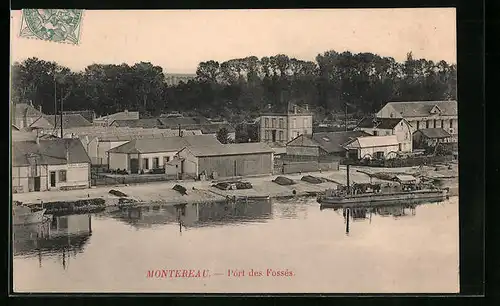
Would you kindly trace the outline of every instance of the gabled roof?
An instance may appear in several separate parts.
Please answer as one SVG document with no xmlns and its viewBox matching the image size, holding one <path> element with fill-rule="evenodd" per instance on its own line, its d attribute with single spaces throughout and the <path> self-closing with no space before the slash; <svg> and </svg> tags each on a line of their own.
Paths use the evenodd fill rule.
<svg viewBox="0 0 500 306">
<path fill-rule="evenodd" d="M 378 118 L 374 117 L 372 118 L 368 117 L 364 117 L 358 124 L 356 128 L 368 128 L 385 129 L 389 129 L 391 130 L 395 128 L 400 122 L 404 120 L 403 118 Z"/>
<path fill-rule="evenodd" d="M 30 156 L 36 159 L 37 163 L 43 165 L 56 165 L 70 163 L 91 163 L 90 159 L 81 142 L 77 139 L 60 139 L 46 140 L 39 140 L 39 144 L 34 141 L 21 141 L 12 143 L 12 166 L 26 166 L 30 165 Z M 68 150 L 68 156 L 66 153 Z"/>
<path fill-rule="evenodd" d="M 393 146 L 398 144 L 397 136 L 393 135 L 387 136 L 370 136 L 358 137 L 349 142 L 345 146 L 346 148 L 351 149 L 367 148 L 374 147 Z"/>
<path fill-rule="evenodd" d="M 345 152 L 344 144 L 353 139 L 364 136 L 369 136 L 369 134 L 363 131 L 340 131 L 338 132 L 325 132 L 315 133 L 312 135 L 302 135 L 294 139 L 287 143 L 287 146 L 318 146 L 322 149 L 328 153 Z"/>
<path fill-rule="evenodd" d="M 24 103 L 16 103 L 15 106 L 15 114 L 17 118 L 22 117 L 40 117 L 44 114 L 43 113 L 32 106 L 32 105 Z"/>
<path fill-rule="evenodd" d="M 256 154 L 265 153 L 274 153 L 273 149 L 264 143 L 239 143 L 237 144 L 223 144 L 215 146 L 202 146 L 196 145 L 186 148 L 188 150 L 196 157 L 216 156 L 231 155 Z"/>
<path fill-rule="evenodd" d="M 68 114 L 64 115 L 63 113 L 63 129 L 68 128 L 70 128 L 92 126 L 92 123 L 90 122 L 81 115 L 79 114 Z M 46 115 L 45 118 L 52 126 L 53 127 L 59 127 L 60 129 L 60 115 L 55 116 L 51 115 L 53 116 Z"/>
<path fill-rule="evenodd" d="M 54 127 L 53 123 L 52 123 L 43 116 L 36 118 L 35 120 L 31 125 L 30 123 L 29 128 L 36 129 L 49 129 Z"/>
<path fill-rule="evenodd" d="M 185 147 L 194 145 L 205 146 L 215 146 L 221 144 L 214 135 L 195 135 L 193 136 L 189 136 L 179 137 L 179 136 L 159 138 L 137 139 L 132 140 L 124 144 L 109 150 L 110 153 L 124 153 L 128 154 L 145 153 L 168 152 L 175 152 L 179 151 Z"/>
<path fill-rule="evenodd" d="M 92 123 L 95 117 L 95 112 L 92 110 L 81 110 L 79 111 L 63 111 L 63 115 L 70 114 L 79 114 L 83 116 L 86 120 Z"/>
<path fill-rule="evenodd" d="M 415 133 L 420 133 L 426 137 L 429 138 L 433 139 L 448 138 L 452 136 L 452 135 L 445 130 L 441 128 L 428 128 L 426 129 L 421 129 L 416 131 Z"/>
<path fill-rule="evenodd" d="M 388 102 L 384 107 L 392 107 L 396 113 L 401 114 L 402 118 L 419 117 L 423 117 L 431 115 L 431 110 L 435 109 L 435 105 L 440 110 L 440 114 L 444 116 L 458 116 L 458 108 L 457 101 L 414 101 L 412 102 Z"/>
</svg>

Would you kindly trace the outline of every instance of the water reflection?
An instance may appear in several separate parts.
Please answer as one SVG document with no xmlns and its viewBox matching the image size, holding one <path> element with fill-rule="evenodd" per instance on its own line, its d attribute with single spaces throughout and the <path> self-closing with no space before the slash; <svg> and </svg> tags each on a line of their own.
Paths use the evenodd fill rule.
<svg viewBox="0 0 500 306">
<path fill-rule="evenodd" d="M 65 269 L 71 256 L 75 257 L 79 253 L 83 252 L 85 246 L 88 242 L 92 233 L 92 228 L 91 215 L 70 215 L 68 216 L 54 216 L 46 222 L 40 224 L 26 225 L 17 225 L 13 227 L 13 256 L 38 256 L 40 265 L 42 260 L 43 255 L 48 254 L 52 255 L 56 254 L 61 256 L 61 263 Z"/>
<path fill-rule="evenodd" d="M 338 213 L 342 209 L 342 214 L 344 218 L 344 222 L 346 225 L 346 233 L 348 236 L 350 229 L 350 221 L 363 221 L 367 220 L 371 223 L 373 213 L 374 214 L 384 217 L 388 217 L 391 216 L 396 219 L 403 217 L 410 217 L 416 215 L 416 207 L 419 205 L 423 205 L 424 203 L 419 204 L 407 204 L 393 205 L 370 207 L 361 207 L 353 208 L 355 207 L 339 208 L 331 208 L 320 206 L 320 210 L 328 209 L 332 209 Z"/>
<path fill-rule="evenodd" d="M 197 227 L 222 225 L 234 223 L 253 222 L 264 222 L 272 217 L 272 200 L 264 200 L 262 201 L 239 201 L 235 203 L 212 203 L 190 204 L 184 204 L 172 206 L 157 206 L 137 208 L 126 208 L 110 214 L 114 218 L 120 220 L 137 228 L 146 228 L 154 226 L 174 223 L 178 223 L 180 229 L 188 227 Z"/>
<path fill-rule="evenodd" d="M 311 204 L 310 198 L 291 198 L 289 199 L 283 199 L 279 201 L 281 205 L 275 205 L 274 209 L 274 213 L 280 218 L 285 219 L 307 219 L 307 211 Z M 313 205 L 317 205 L 317 203 L 313 203 Z"/>
</svg>

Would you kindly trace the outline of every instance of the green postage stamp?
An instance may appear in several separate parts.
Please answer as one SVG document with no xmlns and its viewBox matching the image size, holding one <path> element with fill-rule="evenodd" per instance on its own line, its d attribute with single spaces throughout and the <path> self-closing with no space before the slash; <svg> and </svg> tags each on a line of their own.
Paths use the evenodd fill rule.
<svg viewBox="0 0 500 306">
<path fill-rule="evenodd" d="M 21 24 L 20 37 L 37 39 L 55 42 L 73 44 L 77 45 L 80 41 L 80 32 L 83 10 L 79 9 L 22 9 L 22 20 Z"/>
</svg>

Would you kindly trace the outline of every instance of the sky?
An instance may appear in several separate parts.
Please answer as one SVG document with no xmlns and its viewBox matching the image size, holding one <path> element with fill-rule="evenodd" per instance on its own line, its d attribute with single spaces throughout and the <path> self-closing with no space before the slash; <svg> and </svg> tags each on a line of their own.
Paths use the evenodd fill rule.
<svg viewBox="0 0 500 306">
<path fill-rule="evenodd" d="M 408 52 L 412 51 L 413 57 L 437 61 L 444 60 L 450 63 L 456 63 L 456 10 L 452 8 L 423 8 L 419 9 L 306 9 L 282 10 L 178 10 L 174 11 L 158 10 L 85 10 L 81 23 L 81 36 L 79 45 L 71 45 L 19 37 L 22 15 L 21 11 L 11 11 L 11 61 L 16 62 L 31 57 L 57 62 L 76 71 L 94 63 L 105 64 L 133 64 L 142 61 L 161 66 L 166 73 L 195 73 L 198 64 L 203 61 L 214 60 L 221 62 L 231 59 L 252 56 L 262 57 L 283 54 L 299 59 L 314 61 L 317 55 L 329 50 L 354 52 L 369 52 L 391 57 L 398 61 L 404 61 Z"/>
</svg>

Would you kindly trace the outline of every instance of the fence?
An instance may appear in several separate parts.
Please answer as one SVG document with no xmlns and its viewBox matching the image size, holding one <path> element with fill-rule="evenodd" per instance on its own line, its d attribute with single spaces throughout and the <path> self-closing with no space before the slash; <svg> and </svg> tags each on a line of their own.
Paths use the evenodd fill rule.
<svg viewBox="0 0 500 306">
<path fill-rule="evenodd" d="M 333 155 L 307 156 L 309 155 L 284 155 L 278 160 L 284 163 L 297 162 L 304 162 L 315 161 L 319 163 L 332 162 L 337 162 L 341 160 L 341 157 Z"/>
<path fill-rule="evenodd" d="M 105 168 L 99 167 L 93 167 L 91 171 L 91 185 L 96 186 L 101 186 L 123 184 L 139 184 L 144 183 L 166 181 L 178 179 L 175 175 L 159 174 L 112 174 L 108 172 Z"/>
<path fill-rule="evenodd" d="M 157 182 L 177 180 L 181 179 L 184 180 L 197 180 L 194 176 L 184 173 L 181 177 L 175 174 L 167 174 L 163 173 L 157 174 L 115 174 L 108 171 L 106 167 L 100 167 L 96 166 L 91 168 L 91 185 L 94 186 L 119 185 L 120 184 L 140 184 L 144 183 Z"/>
<path fill-rule="evenodd" d="M 450 162 L 455 160 L 455 156 L 447 155 L 445 156 L 423 156 L 402 158 L 398 158 L 383 160 L 378 160 L 374 159 L 370 160 L 365 159 L 363 160 L 344 160 L 341 164 L 347 164 L 363 166 L 392 168 L 397 167 L 411 167 L 423 165 L 430 165 L 434 164 Z"/>
<path fill-rule="evenodd" d="M 339 158 L 334 156 L 306 156 L 290 155 L 286 155 L 279 159 L 275 159 L 274 170 L 274 174 L 287 174 L 305 172 L 326 171 L 339 170 Z"/>
</svg>

